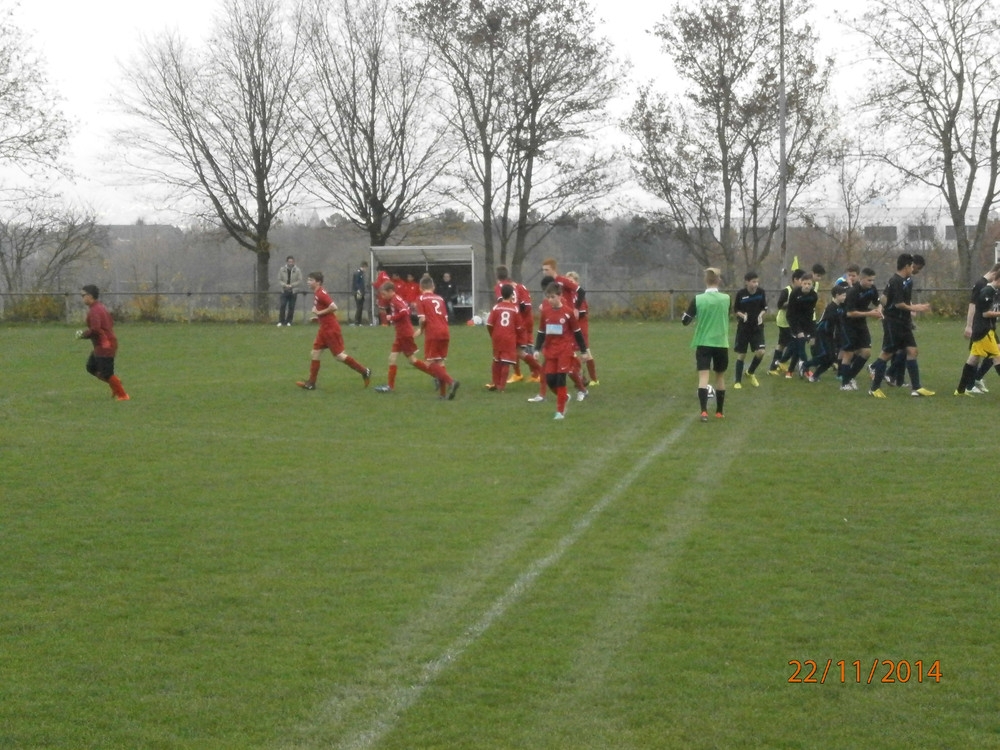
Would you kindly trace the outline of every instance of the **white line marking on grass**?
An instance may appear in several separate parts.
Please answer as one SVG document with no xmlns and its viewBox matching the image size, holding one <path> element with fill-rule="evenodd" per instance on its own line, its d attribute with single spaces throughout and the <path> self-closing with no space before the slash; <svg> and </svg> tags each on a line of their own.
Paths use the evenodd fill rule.
<svg viewBox="0 0 1000 750">
<path fill-rule="evenodd" d="M 646 453 L 582 516 L 575 522 L 568 533 L 558 541 L 550 553 L 536 560 L 521 573 L 509 588 L 438 657 L 424 665 L 415 684 L 391 687 L 378 701 L 380 706 L 366 727 L 337 745 L 345 750 L 362 750 L 373 747 L 394 728 L 402 714 L 417 703 L 425 689 L 450 665 L 455 662 L 488 631 L 490 627 L 524 596 L 544 572 L 559 561 L 608 507 L 628 489 L 653 461 L 680 439 L 693 420 L 689 417 Z"/>
<path fill-rule="evenodd" d="M 624 567 L 616 585 L 608 589 L 606 602 L 591 621 L 591 629 L 579 639 L 571 670 L 563 675 L 564 688 L 550 692 L 548 698 L 533 713 L 541 735 L 559 728 L 545 723 L 587 705 L 588 710 L 572 729 L 576 737 L 591 737 L 593 746 L 612 746 L 616 738 L 607 728 L 616 726 L 617 717 L 606 713 L 608 688 L 622 674 L 623 664 L 628 664 L 627 650 L 632 642 L 641 638 L 657 607 L 670 598 L 679 561 L 689 540 L 701 525 L 733 461 L 742 459 L 744 447 L 751 439 L 748 431 L 720 431 L 724 442 L 714 444 L 692 468 L 692 478 L 657 512 L 651 512 L 645 517 L 655 532 L 644 537 L 644 544 L 634 547 L 629 568 Z M 568 743 L 572 743 L 573 734 L 563 734 Z"/>
</svg>

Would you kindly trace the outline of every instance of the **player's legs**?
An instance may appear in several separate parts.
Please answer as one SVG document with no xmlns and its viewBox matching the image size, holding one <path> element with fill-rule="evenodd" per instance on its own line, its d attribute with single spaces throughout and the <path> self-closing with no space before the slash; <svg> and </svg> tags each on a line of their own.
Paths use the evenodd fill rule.
<svg viewBox="0 0 1000 750">
<path fill-rule="evenodd" d="M 548 372 L 545 377 L 548 387 L 556 394 L 557 412 L 558 415 L 564 415 L 567 402 L 568 402 L 568 392 L 566 384 L 566 373 L 562 372 Z"/>
</svg>

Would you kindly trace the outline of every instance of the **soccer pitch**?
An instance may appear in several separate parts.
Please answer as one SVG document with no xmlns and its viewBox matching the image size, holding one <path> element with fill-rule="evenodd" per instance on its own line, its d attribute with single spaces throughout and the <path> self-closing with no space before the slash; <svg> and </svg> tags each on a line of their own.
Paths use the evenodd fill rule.
<svg viewBox="0 0 1000 750">
<path fill-rule="evenodd" d="M 838 391 L 829 373 L 817 384 L 758 375 L 761 387 L 727 391 L 726 419 L 699 423 L 690 330 L 675 324 L 594 322 L 590 334 L 601 383 L 555 423 L 553 403 L 527 403 L 536 387 L 522 382 L 488 394 L 490 347 L 484 328 L 454 328 L 448 370 L 463 383 L 455 401 L 438 401 L 429 378 L 401 361 L 396 394 L 364 390 L 360 377 L 325 353 L 316 391 L 300 390 L 315 328 L 223 325 L 120 325 L 117 369 L 133 400 L 121 404 L 82 368 L 90 348 L 64 326 L 0 326 L 0 748 L 435 748 L 1000 747 L 1000 716 L 995 679 L 998 658 L 1000 511 L 989 473 L 1000 379 L 989 374 L 990 395 L 952 398 L 966 350 L 961 321 L 922 321 L 918 336 L 923 384 L 939 394 L 923 400 L 891 388 L 882 401 Z M 344 328 L 347 350 L 384 383 L 391 330 Z"/>
</svg>

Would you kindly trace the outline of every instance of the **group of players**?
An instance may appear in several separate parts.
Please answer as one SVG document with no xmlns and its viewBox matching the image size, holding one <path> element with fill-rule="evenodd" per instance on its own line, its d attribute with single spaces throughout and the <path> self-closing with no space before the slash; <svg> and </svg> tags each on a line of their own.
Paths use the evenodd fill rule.
<svg viewBox="0 0 1000 750">
<path fill-rule="evenodd" d="M 872 355 L 872 333 L 868 326 L 870 318 L 881 321 L 883 334 L 880 353 L 868 369 L 873 378 L 868 392 L 872 397 L 885 398 L 881 385 L 905 388 L 907 375 L 912 396 L 930 397 L 935 393 L 921 386 L 912 314 L 930 311 L 929 304 L 912 302 L 913 278 L 924 266 L 922 257 L 903 253 L 897 259 L 897 269 L 880 293 L 876 285 L 876 272 L 872 269 L 851 265 L 830 290 L 831 297 L 821 315 L 817 315 L 819 296 L 817 286 L 826 271 L 818 263 L 811 272 L 800 268 L 793 272 L 791 282 L 779 294 L 776 318 L 778 339 L 767 374 L 791 378 L 794 374 L 816 383 L 826 371 L 834 369 L 841 391 L 858 391 L 857 378 L 864 370 Z M 741 389 L 744 373 L 752 385 L 759 385 L 755 372 L 764 355 L 763 316 L 767 309 L 766 298 L 760 290 L 756 273 L 746 274 L 746 286 L 735 294 L 733 309 L 737 319 L 735 350 L 737 357 L 734 388 Z M 744 372 L 745 356 L 752 349 L 754 359 Z"/>
<path fill-rule="evenodd" d="M 840 391 L 858 391 L 857 378 L 866 368 L 871 382 L 866 392 L 874 398 L 886 398 L 882 385 L 909 389 L 912 397 L 928 397 L 936 394 L 921 384 L 913 314 L 930 312 L 930 304 L 912 302 L 913 278 L 926 265 L 922 256 L 903 253 L 897 257 L 896 271 L 879 292 L 874 269 L 851 265 L 835 283 L 820 317 L 816 313 L 819 296 L 815 287 L 826 271 L 818 263 L 811 271 L 795 270 L 790 284 L 779 293 L 776 318 L 778 338 L 767 373 L 776 377 L 793 378 L 795 373 L 811 382 L 818 382 L 824 373 L 834 368 Z M 969 356 L 964 364 L 954 396 L 966 396 L 988 392 L 982 380 L 991 367 L 1000 372 L 1000 351 L 995 330 L 1000 308 L 1000 264 L 995 265 L 975 284 L 970 295 L 964 335 L 970 341 Z M 713 340 L 709 332 L 696 333 L 694 343 L 699 373 L 699 397 L 703 420 L 707 420 L 707 397 L 714 389 L 718 416 L 722 419 L 725 387 L 722 375 L 728 367 L 728 353 L 719 350 L 720 332 L 728 328 L 728 316 L 722 321 L 717 311 L 728 304 L 728 296 L 718 292 L 718 270 L 709 268 L 706 291 L 693 300 L 682 321 L 686 324 L 709 314 L 716 328 Z M 751 271 L 744 276 L 745 286 L 734 294 L 731 310 L 736 319 L 734 389 L 742 389 L 744 380 L 758 387 L 756 372 L 765 355 L 764 317 L 769 308 L 757 274 Z M 871 318 L 882 323 L 882 344 L 877 357 L 869 364 L 872 353 L 872 334 L 868 324 Z M 716 388 L 709 388 L 709 371 L 716 372 Z"/>
<path fill-rule="evenodd" d="M 491 391 L 504 391 L 507 383 L 524 379 L 518 367 L 522 360 L 531 371 L 530 381 L 540 383 L 540 392 L 528 401 L 544 402 L 547 389 L 556 394 L 556 420 L 564 419 L 568 399 L 567 378 L 575 382 L 578 401 L 588 396 L 587 385 L 597 385 L 596 368 L 587 346 L 587 303 L 577 274 L 559 275 L 556 260 L 547 258 L 542 264 L 544 297 L 536 331 L 530 293 L 524 285 L 511 279 L 506 266 L 496 268 L 496 303 L 485 322 L 493 347 L 492 379 L 485 387 Z M 426 273 L 419 283 L 420 293 L 414 302 L 405 299 L 394 281 L 382 274 L 373 282 L 383 318 L 396 329 L 388 361 L 387 382 L 373 389 L 381 394 L 395 391 L 398 357 L 400 353 L 417 369 L 434 378 L 441 399 L 454 400 L 460 383 L 448 373 L 445 365 L 450 339 L 446 300 L 435 293 L 435 281 Z M 323 286 L 325 276 L 320 272 L 310 272 L 306 281 L 314 297 L 310 317 L 319 327 L 311 349 L 308 377 L 295 383 L 302 389 L 315 390 L 324 351 L 329 350 L 334 358 L 359 374 L 366 389 L 372 381 L 372 370 L 346 353 L 335 302 Z M 117 346 L 111 315 L 99 300 L 99 289 L 89 284 L 81 290 L 82 299 L 88 307 L 87 328 L 77 332 L 77 337 L 91 340 L 94 348 L 87 362 L 87 371 L 109 385 L 117 400 L 130 400 L 113 368 Z M 416 338 L 424 336 L 423 358 L 418 358 Z M 581 363 L 588 365 L 589 382 L 583 378 Z M 539 362 L 534 352 L 542 353 L 544 362 Z"/>
<path fill-rule="evenodd" d="M 491 381 L 484 386 L 491 392 L 503 392 L 507 383 L 522 380 L 518 365 L 522 360 L 531 371 L 530 381 L 540 383 L 539 393 L 531 398 L 530 402 L 543 402 L 547 390 L 552 390 L 556 398 L 556 421 L 564 418 L 569 397 L 567 380 L 572 380 L 576 388 L 576 399 L 581 402 L 588 396 L 588 386 L 598 385 L 595 361 L 589 350 L 589 317 L 585 290 L 580 286 L 578 273 L 570 272 L 561 276 L 554 258 L 546 258 L 541 265 L 544 299 L 539 308 L 538 327 L 534 329 L 534 315 L 530 292 L 522 283 L 512 280 L 505 265 L 497 267 L 494 294 L 497 300 L 485 322 L 492 341 L 493 357 Z M 538 362 L 534 352 L 542 352 L 544 363 Z M 584 363 L 587 368 L 587 376 L 583 372 Z"/>
<path fill-rule="evenodd" d="M 492 391 L 504 391 L 507 383 L 524 379 L 518 368 L 522 360 L 530 370 L 532 381 L 540 383 L 540 393 L 529 401 L 544 402 L 546 389 L 551 389 L 556 397 L 557 410 L 554 419 L 564 419 L 568 399 L 567 377 L 577 385 L 577 399 L 582 401 L 588 393 L 579 363 L 587 362 L 591 383 L 597 383 L 595 366 L 586 344 L 586 297 L 575 274 L 559 275 L 555 259 L 546 259 L 542 266 L 545 300 L 540 307 L 539 324 L 533 340 L 534 320 L 530 293 L 524 285 L 511 279 L 506 266 L 497 267 L 496 302 L 485 323 L 493 345 L 492 377 L 486 388 Z M 373 283 L 383 319 L 396 330 L 388 361 L 387 382 L 373 389 L 380 393 L 392 393 L 396 386 L 398 354 L 402 354 L 414 367 L 435 379 L 441 399 L 453 400 L 460 385 L 448 372 L 445 365 L 450 341 L 449 323 L 446 303 L 435 291 L 435 281 L 426 273 L 419 282 L 420 294 L 412 303 L 403 297 L 394 281 L 381 274 Z M 328 349 L 335 358 L 360 374 L 366 387 L 370 386 L 372 370 L 346 353 L 341 328 L 336 316 L 337 306 L 323 286 L 323 273 L 313 272 L 308 275 L 307 282 L 314 296 L 311 318 L 320 324 L 313 344 L 308 378 L 297 382 L 298 387 L 315 390 L 323 351 Z M 416 338 L 424 337 L 423 358 L 418 358 Z M 537 350 L 545 357 L 541 364 L 535 356 Z"/>
</svg>

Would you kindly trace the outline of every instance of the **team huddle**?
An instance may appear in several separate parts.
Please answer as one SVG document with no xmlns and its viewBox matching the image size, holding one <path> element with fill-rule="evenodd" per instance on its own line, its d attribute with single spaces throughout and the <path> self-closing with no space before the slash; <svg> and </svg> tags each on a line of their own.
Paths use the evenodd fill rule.
<svg viewBox="0 0 1000 750">
<path fill-rule="evenodd" d="M 830 290 L 831 297 L 817 321 L 818 294 L 816 285 L 826 271 L 818 263 L 811 272 L 798 268 L 778 298 L 776 320 L 778 339 L 767 374 L 791 379 L 795 374 L 811 382 L 818 382 L 823 374 L 833 369 L 841 391 L 858 391 L 857 377 L 867 368 L 871 381 L 867 393 L 874 398 L 886 399 L 882 385 L 909 389 L 912 397 L 928 397 L 936 394 L 921 384 L 913 314 L 930 312 L 930 304 L 912 302 L 913 278 L 926 265 L 922 256 L 903 253 L 897 257 L 896 271 L 879 293 L 874 270 L 851 265 Z M 698 395 L 702 421 L 708 421 L 708 399 L 715 393 L 717 419 L 724 419 L 725 386 L 724 375 L 728 368 L 729 309 L 736 318 L 734 389 L 742 389 L 744 378 L 753 386 L 760 386 L 755 373 L 765 356 L 764 317 L 769 308 L 755 272 L 745 274 L 745 286 L 731 298 L 718 290 L 722 279 L 718 269 L 710 268 L 705 273 L 706 290 L 693 299 L 682 319 L 683 325 L 699 320 L 693 340 L 699 377 Z M 1000 372 L 1000 353 L 995 328 L 1000 309 L 1000 264 L 996 265 L 977 282 L 971 292 L 964 335 L 970 340 L 970 351 L 954 394 L 964 396 L 987 392 L 982 379 L 991 367 Z M 871 364 L 872 334 L 868 324 L 871 318 L 882 323 L 882 344 L 878 355 Z"/>
</svg>

